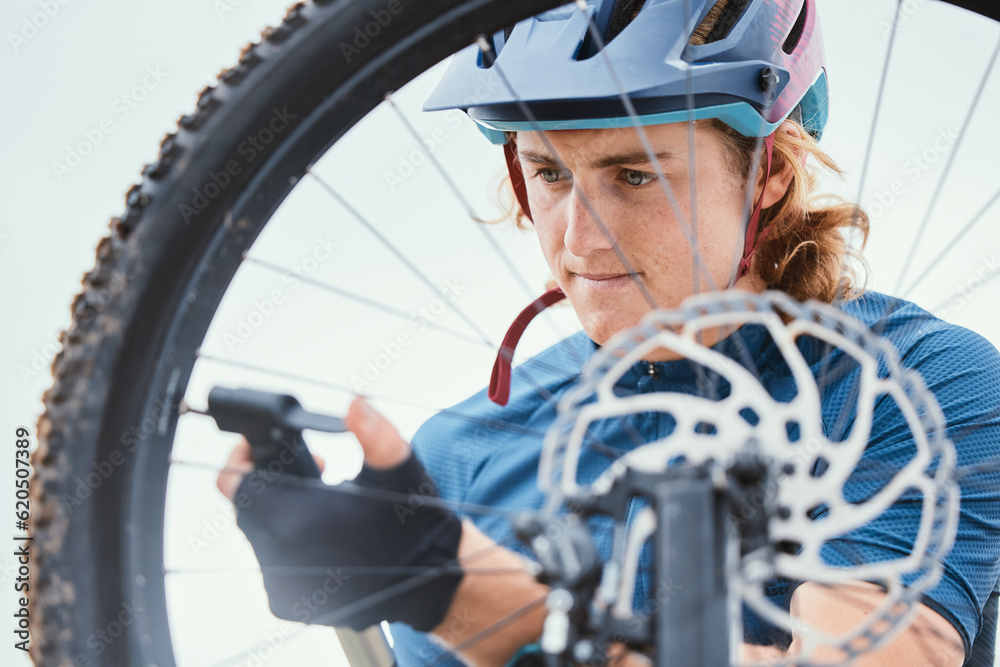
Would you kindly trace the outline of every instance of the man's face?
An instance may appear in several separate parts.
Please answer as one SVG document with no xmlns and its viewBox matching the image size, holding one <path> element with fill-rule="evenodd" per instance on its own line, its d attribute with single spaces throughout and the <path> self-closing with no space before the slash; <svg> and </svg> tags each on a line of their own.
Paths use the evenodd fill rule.
<svg viewBox="0 0 1000 667">
<path fill-rule="evenodd" d="M 735 268 L 734 261 L 742 250 L 741 219 L 745 202 L 745 189 L 728 164 L 721 136 L 699 124 L 695 130 L 696 165 L 693 197 L 688 155 L 689 130 L 686 122 L 645 128 L 661 169 L 678 202 L 682 219 L 678 219 L 634 128 L 552 131 L 546 135 L 569 173 L 560 173 L 556 160 L 539 132 L 518 132 L 517 145 L 533 220 L 546 259 L 558 285 L 563 289 L 591 339 L 602 346 L 614 333 L 637 324 L 652 308 L 639 287 L 639 278 L 659 308 L 674 308 L 695 292 L 695 257 L 702 263 L 699 291 L 727 288 Z M 588 210 L 587 200 L 629 262 L 632 274 L 619 258 L 614 245 Z M 696 229 L 698 253 L 694 252 L 690 238 L 692 228 Z M 695 208 L 698 222 L 690 222 Z"/>
</svg>

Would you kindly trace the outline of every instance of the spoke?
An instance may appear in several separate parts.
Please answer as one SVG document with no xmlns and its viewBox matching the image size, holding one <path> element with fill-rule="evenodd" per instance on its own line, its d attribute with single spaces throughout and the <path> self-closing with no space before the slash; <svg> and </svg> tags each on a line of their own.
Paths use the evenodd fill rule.
<svg viewBox="0 0 1000 667">
<path fill-rule="evenodd" d="M 476 215 L 471 204 L 437 158 L 432 151 L 426 150 L 422 139 L 414 126 L 395 102 L 391 94 L 386 94 L 385 101 L 389 104 L 409 133 L 417 141 L 418 149 L 430 162 L 456 198 L 480 231 L 493 251 L 507 270 L 509 275 L 518 283 L 524 293 L 530 300 L 534 300 L 537 296 L 525 279 L 522 272 L 515 266 L 509 255 L 500 245 L 494 236 L 486 228 L 486 223 L 483 219 Z M 567 337 L 566 332 L 562 331 L 553 317 L 551 310 L 547 309 L 543 313 L 553 332 L 561 339 Z M 570 352 L 577 361 L 582 361 L 575 349 L 571 348 Z"/>
<path fill-rule="evenodd" d="M 247 255 L 243 258 L 245 262 L 251 263 L 277 273 L 294 276 L 304 283 L 328 292 L 381 311 L 405 321 L 409 321 L 414 315 L 389 305 L 337 287 L 331 284 L 316 280 L 303 274 L 289 270 L 276 264 Z M 474 338 L 427 320 L 427 327 L 472 344 L 490 347 L 489 342 L 483 339 Z"/>
<path fill-rule="evenodd" d="M 422 139 L 416 129 L 395 102 L 391 93 L 387 93 L 384 97 L 385 102 L 391 107 L 404 126 L 417 143 L 418 149 L 432 164 L 440 176 L 464 209 L 471 220 L 482 225 L 487 224 L 485 220 L 476 215 L 472 205 L 464 195 L 431 151 L 426 150 Z M 487 239 L 493 249 L 505 264 L 514 278 L 520 283 L 528 295 L 532 294 L 530 287 L 513 265 L 508 256 L 490 235 L 486 234 Z"/>
<path fill-rule="evenodd" d="M 546 597 L 536 599 L 501 619 L 472 637 L 460 643 L 451 649 L 454 653 L 459 653 L 492 636 L 505 627 L 531 613 L 545 604 Z M 446 661 L 450 661 L 452 656 L 446 653 L 425 664 L 421 667 L 434 667 Z"/>
<path fill-rule="evenodd" d="M 644 149 L 657 171 L 658 179 L 673 207 L 678 219 L 686 230 L 690 242 L 690 231 L 679 208 L 676 198 L 655 157 L 655 152 L 637 116 L 634 106 L 611 65 L 603 48 L 603 41 L 591 19 L 589 29 L 605 60 L 619 90 L 624 104 L 629 112 L 636 130 L 643 142 Z M 492 55 L 492 47 L 486 39 L 481 37 L 478 42 L 485 59 L 497 73 L 503 83 L 534 130 L 538 132 L 546 146 L 552 153 L 560 169 L 568 171 L 555 148 L 551 143 L 528 105 L 516 92 L 500 65 Z M 633 280 L 652 309 L 659 308 L 642 278 L 636 274 L 631 264 L 597 212 L 586 197 L 585 193 L 581 192 L 581 199 L 594 221 L 613 245 L 616 253 L 625 267 L 633 276 Z M 710 276 L 706 276 L 711 290 L 718 288 Z M 698 254 L 697 245 L 692 245 L 693 253 Z"/>
<path fill-rule="evenodd" d="M 371 398 L 404 404 L 408 406 L 435 412 L 435 414 L 459 419 L 498 431 L 514 432 L 543 441 L 548 432 L 526 427 L 518 424 L 480 417 L 450 409 L 437 410 L 378 396 L 366 395 Z M 588 434 L 585 439 L 586 446 L 614 461 L 630 450 L 610 446 Z M 618 418 L 635 446 L 645 444 L 636 430 L 627 420 L 627 415 Z M 186 401 L 182 401 L 178 415 L 190 414 L 208 418 L 213 418 L 209 411 L 191 407 Z M 216 472 L 221 472 L 228 469 L 212 467 L 203 462 L 173 459 L 172 463 L 197 467 L 207 467 Z M 344 391 L 350 391 L 344 387 Z"/>
<path fill-rule="evenodd" d="M 444 574 L 507 575 L 511 574 L 526 573 L 525 568 L 503 567 L 470 568 L 454 565 L 449 567 L 435 566 L 344 566 L 332 564 L 321 566 L 274 566 L 231 568 L 164 568 L 162 573 L 173 575 L 238 575 L 258 574 L 265 572 L 272 574 L 289 575 L 302 574 L 323 575 L 334 569 L 338 575 L 351 576 L 379 575 L 390 576 L 409 576 L 422 574 L 431 570 Z"/>
<path fill-rule="evenodd" d="M 408 503 L 412 498 L 412 494 L 392 491 L 379 488 L 364 486 L 346 482 L 335 485 L 327 484 L 321 480 L 287 475 L 271 475 L 263 471 L 259 471 L 266 484 L 279 484 L 307 488 L 316 488 L 331 492 L 391 502 Z M 472 503 L 446 500 L 441 498 L 421 497 L 423 505 L 451 511 L 457 514 L 502 516 L 508 520 L 520 513 L 532 508 L 504 509 Z M 253 474 L 245 469 L 229 466 L 220 466 L 199 461 L 171 458 L 168 465 L 206 470 L 213 473 L 236 473 L 244 475 Z"/>
<path fill-rule="evenodd" d="M 502 68 L 493 56 L 492 46 L 484 37 L 480 36 L 478 44 L 484 56 L 489 59 L 489 64 L 498 75 L 506 89 L 515 99 L 517 105 L 528 120 L 534 131 L 538 132 L 541 139 L 553 156 L 558 166 L 564 173 L 568 173 L 566 166 L 530 108 L 513 88 Z M 651 309 L 658 309 L 657 304 L 641 276 L 637 275 L 634 268 L 615 238 L 584 192 L 579 190 L 580 198 L 592 219 L 605 237 L 613 246 L 613 250 L 626 271 L 632 276 L 633 282 L 637 287 Z"/>
<path fill-rule="evenodd" d="M 436 297 L 441 297 L 438 288 L 428 276 L 424 273 L 412 262 L 364 216 L 344 198 L 324 179 L 312 170 L 307 171 L 321 186 L 330 195 L 373 235 L 381 242 L 384 247 L 397 257 Z M 446 299 L 440 300 L 455 313 L 474 331 L 479 335 L 484 343 L 493 348 L 497 348 L 496 344 L 492 342 L 487 334 L 481 330 L 463 310 Z"/>
<path fill-rule="evenodd" d="M 672 190 L 667 182 L 643 127 L 639 122 L 630 98 L 618 78 L 603 49 L 603 41 L 590 19 L 589 28 L 604 57 L 608 67 L 621 93 L 622 99 L 632 118 L 634 127 L 643 141 L 644 149 L 657 170 L 658 178 L 673 207 L 679 222 L 687 228 Z M 478 44 L 483 54 L 485 62 L 496 71 L 503 84 L 533 128 L 539 135 L 546 146 L 552 153 L 560 169 L 567 173 L 565 164 L 541 127 L 536 117 L 527 104 L 514 89 L 508 78 L 494 56 L 492 46 L 482 35 L 478 40 Z M 640 290 L 651 309 L 658 310 L 658 305 L 652 296 L 641 276 L 637 275 L 628 259 L 600 216 L 593 207 L 586 195 L 581 190 L 580 197 L 592 218 L 612 245 L 617 255 L 625 268 L 633 277 L 633 281 Z M 717 289 L 711 277 L 707 276 L 711 289 Z M 697 247 L 693 245 L 693 252 L 697 254 Z"/>
<path fill-rule="evenodd" d="M 891 29 L 889 42 L 881 78 L 871 127 L 862 168 L 857 199 L 857 205 L 860 209 L 874 148 L 875 138 L 885 93 L 888 76 L 903 4 L 902 0 L 897 0 L 895 13 Z M 843 300 L 843 286 L 839 284 L 833 304 L 835 305 Z M 846 263 L 846 256 L 842 261 L 842 270 Z M 857 216 L 853 226 L 856 226 Z"/>
<path fill-rule="evenodd" d="M 994 282 L 1000 274 L 1000 273 L 992 273 L 989 277 L 982 280 L 981 282 L 981 286 L 978 290 L 977 293 L 981 294 L 982 289 Z M 939 304 L 930 312 L 942 312 L 949 304 L 947 299 Z M 969 295 L 970 300 L 976 297 L 974 295 Z"/>
<path fill-rule="evenodd" d="M 868 597 L 860 590 L 853 590 L 842 584 L 837 585 L 819 582 L 813 582 L 841 598 L 863 608 L 867 608 L 869 604 Z M 917 654 L 931 655 L 940 650 L 940 646 L 930 647 L 924 634 L 909 633 L 905 641 L 918 643 L 922 648 Z M 926 633 L 932 637 L 952 645 L 956 648 L 962 648 L 961 640 L 956 644 L 953 636 L 947 635 L 932 627 L 925 627 Z M 917 606 L 921 605 L 921 600 L 913 600 L 910 605 Z M 912 629 L 912 622 L 905 629 Z M 872 588 L 865 592 L 874 592 Z M 979 612 L 978 607 L 974 611 Z"/>
<path fill-rule="evenodd" d="M 751 185 L 757 183 L 764 161 L 764 151 L 766 137 L 758 136 L 755 143 L 754 155 L 747 184 L 742 213 L 741 237 L 744 239 L 744 243 L 737 243 L 733 250 L 731 264 L 731 279 L 728 287 L 734 287 L 739 275 L 739 267 L 743 255 L 746 232 L 756 203 L 755 188 Z M 758 134 L 762 131 L 764 121 L 762 116 L 760 129 Z"/>
<path fill-rule="evenodd" d="M 264 375 L 286 379 L 335 391 L 354 395 L 358 393 L 355 389 L 347 386 L 263 366 L 206 353 L 199 350 L 195 356 L 199 359 L 246 370 Z M 461 415 L 447 408 L 433 407 L 399 398 L 365 392 L 366 397 L 435 413 Z M 565 369 L 555 367 L 548 364 L 533 360 L 532 365 L 559 375 L 565 375 Z M 494 421 L 495 425 L 500 429 L 504 422 Z"/>
<path fill-rule="evenodd" d="M 697 182 L 695 132 L 695 120 L 694 116 L 695 102 L 693 80 L 693 73 L 689 63 L 685 63 L 685 80 L 688 117 L 689 192 L 691 204 L 691 242 L 693 250 L 693 295 L 701 293 L 701 283 L 699 276 L 703 270 L 700 248 L 698 243 L 699 223 L 697 204 Z M 689 25 L 691 21 L 691 11 L 690 0 L 684 0 L 684 7 L 685 25 Z"/>
<path fill-rule="evenodd" d="M 382 242 L 384 246 L 392 252 L 416 275 L 433 291 L 436 289 L 430 279 L 408 260 L 403 253 L 386 238 L 343 198 L 325 181 L 310 170 L 309 173 L 320 183 L 323 188 L 343 206 L 374 235 Z M 484 341 L 492 348 L 497 349 L 497 345 L 489 340 L 488 336 L 480 330 L 460 308 L 452 305 L 452 310 L 458 314 L 472 328 L 482 335 Z M 527 372 L 522 375 L 531 381 L 532 385 L 543 397 L 547 402 L 556 405 L 551 392 L 536 383 L 528 377 Z"/>
<path fill-rule="evenodd" d="M 902 298 L 907 298 L 919 284 L 938 267 L 942 260 L 950 254 L 961 240 L 970 232 L 972 228 L 982 220 L 990 209 L 1000 201 L 1000 190 L 998 190 L 988 202 L 984 206 L 963 228 L 958 234 L 954 236 L 946 247 L 930 262 L 924 270 L 903 293 Z M 931 312 L 938 312 L 937 308 Z"/>
<path fill-rule="evenodd" d="M 285 379 L 304 384 L 311 385 L 339 392 L 353 395 L 357 393 L 354 388 L 322 380 L 237 360 L 218 356 L 198 351 L 196 358 L 203 360 L 249 371 L 272 377 Z M 364 393 L 368 398 L 432 412 L 446 412 L 445 410 L 393 397 L 369 393 Z M 196 414 L 206 414 L 190 408 L 189 412 Z"/>
<path fill-rule="evenodd" d="M 526 296 L 533 300 L 538 296 L 527 282 L 522 273 L 514 264 L 509 255 L 486 228 L 487 223 L 483 219 L 476 215 L 471 204 L 437 158 L 432 152 L 425 149 L 419 133 L 393 99 L 391 94 L 387 94 L 385 100 L 390 105 L 413 138 L 418 142 L 418 148 L 431 163 L 440 176 L 474 222 L 493 251 L 507 270 L 509 274 L 519 285 Z M 554 332 L 562 338 L 567 335 L 557 327 L 551 318 L 546 318 L 552 323 Z"/>
<path fill-rule="evenodd" d="M 484 223 L 473 211 L 471 204 L 463 194 L 434 155 L 429 151 L 423 150 L 421 139 L 416 129 L 394 101 L 391 94 L 386 94 L 385 101 L 390 105 L 410 134 L 417 142 L 420 150 L 429 160 L 452 192 L 466 210 L 471 219 L 480 223 Z M 484 227 L 480 225 L 481 230 L 494 250 L 511 273 L 520 284 L 530 299 L 535 297 L 523 277 L 493 237 Z M 584 361 L 573 346 L 569 346 L 569 354 L 582 366 Z M 536 384 L 536 388 L 549 402 L 554 402 L 554 398 L 548 391 Z M 606 454 L 610 451 L 618 451 L 600 443 L 596 445 Z M 565 336 L 550 319 L 554 332 L 561 337 Z M 636 446 L 642 443 L 636 438 L 633 430 L 630 434 Z M 556 152 L 550 144 L 550 149 Z M 506 360 L 512 363 L 512 358 Z"/>
<path fill-rule="evenodd" d="M 863 198 L 866 182 L 872 159 L 876 133 L 880 116 L 896 39 L 898 31 L 900 17 L 903 4 L 901 0 L 897 0 L 897 4 L 892 26 L 877 97 L 873 118 L 859 182 L 859 189 L 857 199 L 859 205 Z"/>
<path fill-rule="evenodd" d="M 233 654 L 229 657 L 213 663 L 208 667 L 240 667 L 251 663 L 243 661 L 249 656 L 259 659 L 260 652 L 265 649 L 269 649 L 274 650 L 274 645 L 266 641 L 260 641 L 255 645 Z M 282 632 L 283 642 L 291 641 L 302 636 L 311 626 L 297 623 L 287 632 Z"/>
<path fill-rule="evenodd" d="M 418 586 L 427 581 L 438 577 L 445 568 L 449 568 L 460 562 L 460 559 L 455 559 L 442 565 L 388 587 L 346 606 L 341 609 L 322 616 L 312 621 L 315 624 L 328 624 L 335 619 L 346 618 L 356 613 L 370 608 L 395 597 Z M 501 547 L 498 543 L 484 548 L 471 556 L 479 556 Z"/>
<path fill-rule="evenodd" d="M 954 481 L 961 485 L 964 493 L 976 490 L 994 491 L 997 483 L 995 477 L 1000 471 L 1000 454 L 981 461 L 963 466 L 957 466 L 954 471 Z M 886 482 L 901 469 L 903 464 L 894 464 L 869 458 L 861 460 L 848 479 L 853 482 L 881 481 Z M 945 434 L 960 450 L 965 439 L 986 428 L 995 428 L 1000 425 L 1000 405 L 986 413 L 976 416 L 973 423 L 950 426 L 950 430 L 954 433 Z M 979 474 L 987 472 L 993 473 L 994 478 L 983 480 L 969 479 Z"/>
<path fill-rule="evenodd" d="M 938 184 L 926 213 L 914 238 L 902 267 L 893 292 L 898 293 L 902 287 L 909 268 L 914 261 L 916 252 L 922 240 L 955 162 L 958 154 L 988 82 L 1000 52 L 1000 41 L 998 41 L 969 109 L 959 133 L 958 138 L 950 154 L 942 176 Z"/>
<path fill-rule="evenodd" d="M 520 424 L 468 414 L 453 408 L 436 408 L 392 397 L 368 393 L 366 397 L 376 400 L 388 402 L 467 421 L 493 430 L 515 432 L 542 440 L 547 435 L 545 431 L 530 428 Z M 351 387 L 333 384 L 326 381 L 289 373 L 236 360 L 219 357 L 199 352 L 197 356 L 201 359 L 268 375 L 350 394 L 356 393 Z M 202 416 L 209 416 L 206 410 L 197 409 L 186 403 L 182 414 L 192 414 Z M 554 404 L 555 398 L 545 389 L 535 384 L 538 391 L 548 393 L 548 401 Z M 533 382 L 525 369 L 522 374 L 528 382 Z M 538 363 L 539 367 L 546 367 Z M 538 362 L 532 362 L 533 366 Z"/>
<path fill-rule="evenodd" d="M 495 543 L 467 555 L 460 559 L 454 560 L 440 567 L 451 567 L 458 563 L 467 563 L 480 558 L 503 546 L 499 543 Z M 254 654 L 263 647 L 269 645 L 264 642 L 260 642 L 255 646 L 220 662 L 214 663 L 213 667 L 227 667 L 233 664 L 233 661 L 249 654 Z M 414 586 L 405 584 L 416 579 L 423 582 L 424 578 L 415 577 L 380 592 L 393 591 L 388 597 L 393 597 L 396 593 L 403 592 Z M 380 595 L 377 593 L 349 606 L 352 611 L 360 611 L 381 601 L 381 599 L 364 605 L 368 599 Z M 343 610 L 315 619 L 311 620 L 312 625 L 330 625 L 325 621 L 343 615 Z M 284 636 L 287 638 L 292 638 L 310 627 L 309 625 L 299 625 Z"/>
<path fill-rule="evenodd" d="M 874 150 L 875 138 L 883 104 L 893 52 L 898 31 L 903 4 L 902 0 L 896 0 L 896 6 L 884 63 L 877 94 L 876 103 L 862 167 L 856 202 L 857 209 L 851 227 L 856 228 L 862 209 L 862 200 Z M 889 321 L 889 313 L 886 313 L 881 320 L 869 329 L 880 338 Z M 836 306 L 844 301 L 844 285 L 842 280 L 838 285 L 832 305 Z M 847 255 L 841 259 L 841 275 L 846 267 Z M 838 428 L 842 427 L 841 419 L 838 419 Z M 845 416 L 842 410 L 841 417 Z"/>
<path fill-rule="evenodd" d="M 692 226 L 682 212 L 672 187 L 666 179 L 659 162 L 656 158 L 656 152 L 651 143 L 635 107 L 606 51 L 604 41 L 591 16 L 588 22 L 588 29 L 600 52 L 602 59 L 611 78 L 648 157 L 656 169 L 657 179 L 673 210 L 681 229 L 686 235 L 693 253 L 697 258 L 699 251 Z M 703 265 L 696 261 L 702 272 L 710 291 L 716 291 L 718 287 Z M 577 7 L 587 12 L 588 6 L 585 0 L 576 0 Z M 689 154 L 689 161 L 693 162 L 694 156 Z"/>
<path fill-rule="evenodd" d="M 598 48 L 606 68 L 614 83 L 635 130 L 651 163 L 655 168 L 658 181 L 671 206 L 692 250 L 694 294 L 701 293 L 700 275 L 711 292 L 719 289 L 703 261 L 697 239 L 696 164 L 694 121 L 690 118 L 694 110 L 694 99 L 691 67 L 686 69 L 686 80 L 689 120 L 688 132 L 689 152 L 689 177 L 691 189 L 691 225 L 687 223 L 672 187 L 666 179 L 649 138 L 631 99 L 606 51 L 604 41 L 592 17 L 588 21 L 588 31 Z M 741 355 L 750 362 L 748 368 L 759 378 L 756 367 L 749 355 L 742 334 L 737 333 Z M 709 391 L 707 379 L 701 369 L 697 368 L 698 380 L 705 393 L 717 393 L 716 385 Z M 587 12 L 586 0 L 577 0 L 577 7 Z M 689 0 L 685 0 L 686 16 L 690 14 Z M 763 149 L 763 139 L 758 139 L 759 151 Z M 754 188 L 748 188 L 751 200 Z M 749 220 L 749 206 L 744 219 Z M 740 254 L 742 258 L 742 243 L 739 243 Z"/>
</svg>

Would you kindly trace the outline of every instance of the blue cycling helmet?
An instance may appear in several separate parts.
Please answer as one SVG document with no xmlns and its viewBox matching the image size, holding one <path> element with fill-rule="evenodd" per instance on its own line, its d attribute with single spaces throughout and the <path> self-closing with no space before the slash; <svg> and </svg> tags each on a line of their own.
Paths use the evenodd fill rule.
<svg viewBox="0 0 1000 667">
<path fill-rule="evenodd" d="M 770 137 L 785 119 L 793 117 L 818 139 L 827 119 L 828 95 L 821 36 L 813 0 L 589 0 L 585 9 L 573 4 L 539 14 L 491 36 L 493 53 L 483 54 L 476 44 L 456 54 L 438 87 L 425 104 L 425 110 L 463 109 L 494 144 L 507 144 L 505 132 L 522 130 L 595 129 L 633 126 L 633 121 L 622 102 L 616 76 L 635 107 L 641 124 L 650 125 L 716 117 L 747 137 Z M 521 109 L 525 102 L 538 122 L 533 124 Z M 588 24 L 592 21 L 602 39 L 594 39 Z M 695 109 L 689 109 L 689 90 L 693 95 Z M 609 57 L 615 72 L 609 71 L 604 56 Z"/>
</svg>

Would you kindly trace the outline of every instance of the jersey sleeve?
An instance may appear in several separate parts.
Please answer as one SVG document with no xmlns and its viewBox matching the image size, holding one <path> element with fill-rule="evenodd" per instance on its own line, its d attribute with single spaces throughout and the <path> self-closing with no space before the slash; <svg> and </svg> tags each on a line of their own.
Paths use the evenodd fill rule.
<svg viewBox="0 0 1000 667">
<path fill-rule="evenodd" d="M 940 582 L 924 592 L 923 602 L 950 621 L 962 636 L 967 656 L 982 625 L 982 611 L 1000 576 L 1000 356 L 989 342 L 968 330 L 941 323 L 918 332 L 911 346 L 900 350 L 903 366 L 917 370 L 944 412 L 948 436 L 956 448 L 956 479 L 960 492 L 960 509 L 955 543 L 944 558 Z M 911 553 L 922 511 L 919 493 L 906 492 L 875 520 L 824 546 L 823 557 L 830 565 L 849 566 L 857 563 L 903 558 Z M 862 502 L 884 487 L 889 478 L 911 459 L 915 450 L 912 435 L 902 414 L 892 399 L 885 395 L 876 402 L 869 445 L 857 469 L 843 487 L 847 502 Z M 903 579 L 908 585 L 926 572 L 919 570 Z"/>
</svg>

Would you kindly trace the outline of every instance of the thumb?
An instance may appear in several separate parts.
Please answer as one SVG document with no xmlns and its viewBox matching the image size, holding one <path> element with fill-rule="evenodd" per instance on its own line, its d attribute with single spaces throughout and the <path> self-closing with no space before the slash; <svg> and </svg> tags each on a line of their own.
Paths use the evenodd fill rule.
<svg viewBox="0 0 1000 667">
<path fill-rule="evenodd" d="M 354 433 L 362 447 L 366 464 L 377 469 L 391 468 L 403 462 L 409 457 L 411 449 L 409 444 L 403 439 L 392 424 L 360 397 L 356 397 L 352 402 L 344 420 L 346 428 Z"/>
</svg>

